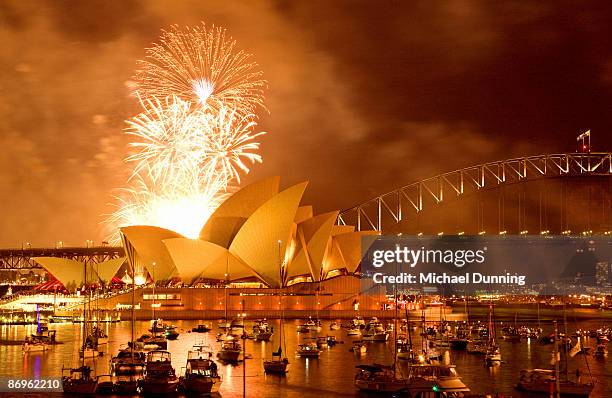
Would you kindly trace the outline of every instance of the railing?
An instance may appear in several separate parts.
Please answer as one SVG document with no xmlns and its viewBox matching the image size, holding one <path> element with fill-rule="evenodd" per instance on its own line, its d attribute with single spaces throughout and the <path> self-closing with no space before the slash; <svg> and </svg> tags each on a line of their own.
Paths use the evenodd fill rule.
<svg viewBox="0 0 612 398">
<path fill-rule="evenodd" d="M 391 219 L 391 222 L 399 223 L 407 210 L 416 213 L 423 211 L 427 203 L 439 204 L 450 197 L 456 197 L 502 185 L 542 178 L 573 176 L 612 176 L 612 153 L 608 152 L 572 153 L 530 156 L 486 163 L 452 171 L 410 184 L 371 199 L 351 208 L 344 210 L 339 214 L 337 222 L 340 226 L 355 222 L 356 230 L 370 230 L 383 231 L 383 219 Z"/>
</svg>

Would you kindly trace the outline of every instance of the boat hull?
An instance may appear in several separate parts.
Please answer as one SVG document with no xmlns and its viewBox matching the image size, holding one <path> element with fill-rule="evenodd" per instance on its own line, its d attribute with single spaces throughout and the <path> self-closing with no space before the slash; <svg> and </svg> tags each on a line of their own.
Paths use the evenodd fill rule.
<svg viewBox="0 0 612 398">
<path fill-rule="evenodd" d="M 144 378 L 142 385 L 142 390 L 144 394 L 151 395 L 157 395 L 170 394 L 176 392 L 178 385 L 178 379 L 157 378 L 153 379 L 149 378 Z"/>
<path fill-rule="evenodd" d="M 226 362 L 238 362 L 240 355 L 240 351 L 228 350 L 221 350 L 218 354 L 219 361 L 220 360 Z"/>
<path fill-rule="evenodd" d="M 562 382 L 560 385 L 560 395 L 563 397 L 588 397 L 593 389 L 593 385 L 581 385 L 573 383 Z M 554 382 L 546 383 L 535 383 L 521 382 L 517 384 L 516 389 L 522 391 L 543 394 L 549 394 L 554 388 Z"/>
<path fill-rule="evenodd" d="M 362 391 L 382 393 L 396 393 L 408 390 L 408 384 L 404 381 L 379 381 L 355 380 L 355 387 Z"/>
<path fill-rule="evenodd" d="M 284 361 L 270 360 L 268 361 L 264 361 L 264 369 L 265 373 L 274 374 L 283 374 L 287 373 L 287 371 L 288 363 Z"/>
<path fill-rule="evenodd" d="M 86 395 L 95 395 L 97 388 L 97 380 L 84 380 L 78 379 L 74 380 L 70 379 L 63 379 L 63 391 L 65 394 Z"/>
</svg>

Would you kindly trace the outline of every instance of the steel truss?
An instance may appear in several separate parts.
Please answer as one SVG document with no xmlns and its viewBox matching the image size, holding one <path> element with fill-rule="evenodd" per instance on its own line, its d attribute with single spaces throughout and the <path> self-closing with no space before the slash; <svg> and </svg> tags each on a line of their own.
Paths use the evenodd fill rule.
<svg viewBox="0 0 612 398">
<path fill-rule="evenodd" d="M 351 208 L 344 210 L 339 214 L 337 222 L 340 226 L 355 223 L 356 230 L 383 230 L 383 220 L 398 223 L 402 221 L 406 210 L 419 214 L 429 204 L 439 204 L 446 200 L 507 184 L 545 178 L 572 176 L 612 176 L 612 152 L 596 152 L 592 153 L 573 153 L 538 155 L 498 161 L 468 167 L 439 175 L 413 183 L 376 197 Z"/>
<path fill-rule="evenodd" d="M 18 270 L 23 269 L 42 268 L 31 258 L 45 256 L 66 258 L 90 264 L 94 264 L 124 256 L 124 251 L 123 247 L 105 246 L 99 247 L 91 247 L 87 248 L 79 247 L 51 248 L 2 249 L 0 249 L 0 270 Z"/>
</svg>

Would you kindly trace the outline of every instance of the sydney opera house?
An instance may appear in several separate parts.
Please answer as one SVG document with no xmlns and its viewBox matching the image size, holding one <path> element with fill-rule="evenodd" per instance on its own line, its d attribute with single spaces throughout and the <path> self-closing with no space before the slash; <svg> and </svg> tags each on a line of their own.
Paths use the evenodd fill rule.
<svg viewBox="0 0 612 398">
<path fill-rule="evenodd" d="M 129 226 L 120 228 L 126 257 L 90 266 L 88 274 L 106 283 L 119 277 L 130 286 L 133 269 L 136 292 L 135 308 L 138 316 L 148 317 L 153 301 L 166 318 L 217 317 L 225 310 L 272 316 L 281 309 L 300 317 L 304 311 L 332 312 L 379 309 L 385 296 L 374 287 L 365 293 L 358 276 L 363 244 L 373 240 L 373 232 L 357 232 L 353 226 L 336 225 L 337 211 L 314 215 L 313 207 L 300 203 L 308 183 L 304 182 L 281 190 L 279 177 L 270 177 L 245 186 L 223 202 L 203 225 L 198 239 L 190 239 L 176 232 L 153 226 Z M 73 264 L 73 260 L 44 257 L 35 259 L 69 290 L 82 285 L 84 280 L 84 265 Z M 107 295 L 99 304 L 108 310 L 131 308 L 132 295 L 128 288 L 121 293 Z M 156 282 L 154 295 L 152 280 Z"/>
</svg>

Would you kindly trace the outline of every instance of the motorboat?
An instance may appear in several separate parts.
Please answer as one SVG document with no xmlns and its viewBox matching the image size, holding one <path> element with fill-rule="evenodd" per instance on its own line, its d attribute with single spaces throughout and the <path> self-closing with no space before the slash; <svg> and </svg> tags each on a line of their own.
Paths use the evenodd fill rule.
<svg viewBox="0 0 612 398">
<path fill-rule="evenodd" d="M 117 355 L 112 358 L 110 362 L 110 367 L 112 375 L 133 375 L 143 373 L 146 361 L 146 354 L 142 351 L 133 351 L 129 348 L 126 349 L 120 350 Z"/>
<path fill-rule="evenodd" d="M 223 341 L 221 348 L 217 355 L 220 360 L 227 363 L 234 363 L 238 362 L 240 355 L 242 351 L 241 345 L 239 340 L 234 338 Z"/>
<path fill-rule="evenodd" d="M 603 357 L 607 356 L 608 352 L 606 343 L 598 343 L 594 352 L 594 356 L 597 357 Z"/>
<path fill-rule="evenodd" d="M 360 336 L 361 334 L 361 329 L 357 326 L 352 326 L 347 329 L 347 335 L 350 336 Z"/>
<path fill-rule="evenodd" d="M 113 380 L 111 375 L 97 375 L 97 380 L 96 395 L 109 395 L 113 393 L 113 389 L 114 385 Z"/>
<path fill-rule="evenodd" d="M 389 337 L 389 333 L 377 319 L 378 318 L 373 318 L 366 326 L 362 333 L 362 339 L 368 341 L 382 342 L 386 342 Z"/>
<path fill-rule="evenodd" d="M 257 341 L 269 341 L 273 334 L 273 327 L 270 326 L 265 319 L 263 320 L 257 321 L 253 327 L 253 338 Z"/>
<path fill-rule="evenodd" d="M 140 383 L 141 385 L 142 374 L 138 375 L 122 375 L 116 376 L 113 385 L 113 393 L 120 395 L 137 395 L 139 388 Z"/>
<path fill-rule="evenodd" d="M 309 319 L 309 320 L 306 324 L 306 325 L 310 331 L 319 332 L 322 330 L 321 322 L 318 320 Z"/>
<path fill-rule="evenodd" d="M 466 393 L 470 392 L 468 386 L 462 381 L 455 368 L 455 365 L 448 365 L 425 363 L 411 364 L 408 369 L 408 391 L 412 397 L 427 396 L 435 391 L 435 396 L 446 397 L 461 397 Z"/>
<path fill-rule="evenodd" d="M 485 355 L 485 362 L 488 366 L 492 366 L 501 364 L 502 360 L 500 348 L 496 345 L 492 345 L 487 348 L 487 351 Z"/>
<path fill-rule="evenodd" d="M 197 346 L 195 350 L 189 350 L 184 375 L 180 377 L 179 381 L 181 391 L 187 394 L 193 394 L 197 395 L 213 393 L 218 391 L 221 384 L 222 380 L 218 373 L 218 369 L 216 364 L 212 358 L 212 351 L 208 348 L 204 346 Z"/>
<path fill-rule="evenodd" d="M 352 323 L 353 325 L 359 327 L 357 328 L 365 327 L 366 324 L 364 319 L 360 316 L 356 316 L 352 321 Z"/>
<path fill-rule="evenodd" d="M 377 364 L 369 365 L 364 364 L 356 366 L 359 370 L 355 378 L 355 387 L 362 391 L 391 394 L 397 393 L 408 392 L 409 380 L 398 376 L 395 371 L 394 366 L 388 366 Z"/>
<path fill-rule="evenodd" d="M 136 339 L 136 342 L 140 342 L 143 343 L 143 348 L 146 350 L 167 350 L 167 338 L 163 335 L 155 334 L 153 335 L 145 334 Z"/>
<path fill-rule="evenodd" d="M 306 324 L 300 324 L 302 325 L 298 325 L 297 330 L 298 333 L 309 333 L 310 330 L 308 325 Z"/>
<path fill-rule="evenodd" d="M 33 334 L 28 338 L 26 340 L 22 345 L 22 351 L 25 355 L 27 353 L 40 352 L 45 352 L 51 348 L 51 340 L 47 336 L 43 335 L 37 335 Z M 55 336 L 53 333 L 53 337 Z"/>
<path fill-rule="evenodd" d="M 329 327 L 331 331 L 339 330 L 341 325 L 336 322 L 332 322 Z"/>
<path fill-rule="evenodd" d="M 142 381 L 142 392 L 145 394 L 150 394 L 157 395 L 174 393 L 177 389 L 179 380 L 176 376 L 175 371 L 171 363 L 171 356 L 170 352 L 161 350 L 156 350 L 147 353 L 146 363 L 144 377 Z"/>
<path fill-rule="evenodd" d="M 206 324 L 200 324 L 196 327 L 192 328 L 192 332 L 200 333 L 204 333 L 208 332 L 212 330 L 212 328 L 210 325 Z"/>
<path fill-rule="evenodd" d="M 163 333 L 163 334 L 167 340 L 175 340 L 179 337 L 179 333 L 176 327 L 174 326 L 169 326 L 171 327 L 167 327 Z"/>
<path fill-rule="evenodd" d="M 357 354 L 363 354 L 367 353 L 368 343 L 361 340 L 354 340 L 352 346 L 353 347 L 349 350 Z"/>
<path fill-rule="evenodd" d="M 531 369 L 521 371 L 520 379 L 515 388 L 521 391 L 545 394 L 553 393 L 557 382 L 554 371 L 546 369 Z M 595 386 L 590 383 L 582 383 L 578 381 L 563 380 L 559 380 L 560 396 L 584 397 L 588 397 Z"/>
<path fill-rule="evenodd" d="M 320 355 L 320 350 L 316 342 L 312 341 L 314 342 L 306 342 L 302 344 L 298 345 L 298 348 L 296 352 L 300 357 L 307 358 L 318 358 Z"/>
<path fill-rule="evenodd" d="M 470 354 L 483 354 L 483 355 L 487 353 L 487 342 L 483 340 L 470 340 L 467 346 L 467 352 Z"/>
<path fill-rule="evenodd" d="M 81 396 L 84 395 L 92 395 L 96 393 L 97 387 L 97 378 L 91 376 L 92 371 L 89 366 L 82 366 L 78 368 L 66 369 L 62 369 L 62 373 L 68 371 L 68 374 L 62 376 L 62 380 L 63 392 L 66 394 L 73 394 Z"/>
<path fill-rule="evenodd" d="M 517 342 L 521 340 L 521 336 L 520 332 L 517 328 L 513 327 L 506 327 L 502 329 L 502 335 L 501 337 L 503 340 Z"/>
</svg>

